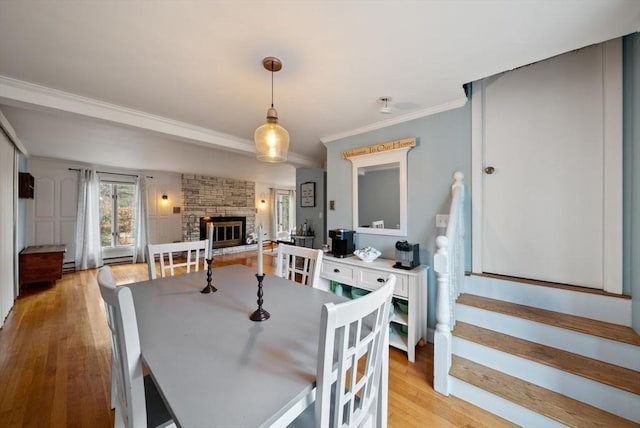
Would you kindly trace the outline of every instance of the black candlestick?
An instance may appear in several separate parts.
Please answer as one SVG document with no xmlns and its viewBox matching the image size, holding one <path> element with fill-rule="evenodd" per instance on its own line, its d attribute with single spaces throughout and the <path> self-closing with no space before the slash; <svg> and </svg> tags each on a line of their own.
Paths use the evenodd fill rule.
<svg viewBox="0 0 640 428">
<path fill-rule="evenodd" d="M 207 284 L 201 291 L 201 293 L 206 293 L 204 294 L 212 293 L 217 291 L 216 287 L 212 285 L 211 280 L 212 282 L 212 275 L 211 264 L 213 259 L 212 258 L 210 259 L 205 259 L 207 263 Z"/>
<path fill-rule="evenodd" d="M 257 301 L 258 305 L 258 309 L 251 314 L 249 318 L 253 321 L 263 321 L 269 319 L 271 314 L 262 308 L 263 299 L 262 298 L 263 296 L 262 283 L 265 276 L 263 273 L 263 275 L 255 274 L 258 281 L 258 294 L 257 292 L 258 299 Z"/>
</svg>

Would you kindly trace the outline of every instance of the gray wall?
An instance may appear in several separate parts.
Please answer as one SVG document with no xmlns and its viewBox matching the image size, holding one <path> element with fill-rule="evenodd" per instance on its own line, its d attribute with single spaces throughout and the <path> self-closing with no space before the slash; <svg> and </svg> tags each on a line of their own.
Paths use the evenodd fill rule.
<svg viewBox="0 0 640 428">
<path fill-rule="evenodd" d="M 623 203 L 624 227 L 623 253 L 624 261 L 623 282 L 624 280 L 623 292 L 632 296 L 632 325 L 635 331 L 640 333 L 640 32 L 623 38 L 624 72 L 624 102 L 623 137 L 624 151 L 623 155 L 624 169 Z"/>
<path fill-rule="evenodd" d="M 327 242 L 325 206 L 326 208 L 326 175 L 323 169 L 317 168 L 296 168 L 296 227 L 299 227 L 306 219 L 314 231 L 315 235 L 313 242 L 313 248 L 321 248 L 323 244 Z M 301 194 L 300 189 L 300 183 L 315 182 L 315 207 L 300 207 L 300 201 Z"/>
<path fill-rule="evenodd" d="M 358 147 L 415 136 L 418 144 L 408 152 L 408 234 L 406 238 L 363 234 L 356 234 L 356 247 L 372 246 L 380 250 L 385 258 L 395 259 L 395 242 L 400 239 L 407 239 L 410 243 L 420 243 L 420 257 L 422 264 L 431 265 L 435 246 L 435 237 L 442 232 L 435 227 L 435 216 L 439 213 L 448 213 L 450 198 L 450 187 L 453 181 L 452 176 L 455 171 L 462 171 L 466 178 L 470 178 L 471 158 L 471 120 L 470 105 L 468 102 L 464 107 L 378 130 L 335 141 L 327 144 L 327 201 L 335 200 L 335 210 L 330 210 L 327 204 L 327 229 L 342 228 L 352 229 L 352 209 L 351 162 L 342 158 L 342 151 Z M 435 276 L 431 268 L 428 277 L 428 324 L 432 329 L 435 325 Z"/>
</svg>

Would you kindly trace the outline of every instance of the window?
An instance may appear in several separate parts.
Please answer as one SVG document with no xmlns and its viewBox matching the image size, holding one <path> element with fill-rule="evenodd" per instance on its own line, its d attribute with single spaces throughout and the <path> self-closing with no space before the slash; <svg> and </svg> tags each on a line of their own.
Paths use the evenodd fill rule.
<svg viewBox="0 0 640 428">
<path fill-rule="evenodd" d="M 135 207 L 136 184 L 113 182 L 100 181 L 100 236 L 102 247 L 109 247 L 130 246 L 134 245 Z"/>
<path fill-rule="evenodd" d="M 282 236 L 279 234 L 288 234 L 295 226 L 295 219 L 293 209 L 295 205 L 293 193 L 292 191 L 284 190 L 276 190 L 275 197 L 275 214 L 276 236 Z"/>
</svg>

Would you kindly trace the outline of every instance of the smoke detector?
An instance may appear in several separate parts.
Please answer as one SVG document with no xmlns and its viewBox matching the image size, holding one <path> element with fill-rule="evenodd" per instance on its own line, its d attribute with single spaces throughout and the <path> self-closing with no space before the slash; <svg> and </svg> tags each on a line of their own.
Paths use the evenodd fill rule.
<svg viewBox="0 0 640 428">
<path fill-rule="evenodd" d="M 390 114 L 392 113 L 391 109 L 388 104 L 392 99 L 391 97 L 385 96 L 384 97 L 380 97 L 377 101 L 381 104 L 381 108 L 379 110 L 380 113 L 386 114 Z"/>
</svg>

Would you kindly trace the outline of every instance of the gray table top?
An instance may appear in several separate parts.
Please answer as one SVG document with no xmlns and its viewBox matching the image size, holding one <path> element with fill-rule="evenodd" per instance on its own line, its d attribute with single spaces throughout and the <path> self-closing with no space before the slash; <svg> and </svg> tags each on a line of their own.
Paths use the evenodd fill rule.
<svg viewBox="0 0 640 428">
<path fill-rule="evenodd" d="M 205 271 L 131 284 L 138 322 L 143 358 L 177 422 L 181 427 L 253 427 L 269 425 L 288 408 L 311 391 L 315 383 L 320 314 L 322 305 L 330 301 L 337 302 L 346 300 L 330 293 L 300 285 L 272 275 L 267 275 L 264 280 L 264 308 L 271 313 L 271 319 L 261 322 L 253 322 L 248 317 L 257 307 L 257 281 L 252 270 L 244 265 L 232 265 L 213 269 L 213 283 L 219 290 L 211 294 L 199 293 L 206 283 Z"/>
</svg>

